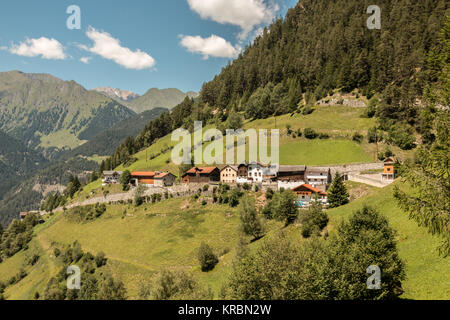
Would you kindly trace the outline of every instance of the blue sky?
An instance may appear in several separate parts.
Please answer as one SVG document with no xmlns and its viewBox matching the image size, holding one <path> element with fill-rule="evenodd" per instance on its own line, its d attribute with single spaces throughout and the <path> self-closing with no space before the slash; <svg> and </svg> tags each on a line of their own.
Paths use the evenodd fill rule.
<svg viewBox="0 0 450 320">
<path fill-rule="evenodd" d="M 142 94 L 151 88 L 178 88 L 184 91 L 199 91 L 203 82 L 211 80 L 257 33 L 258 29 L 268 24 L 273 17 L 284 16 L 288 8 L 295 6 L 298 0 L 132 0 L 128 1 L 110 0 L 80 1 L 52 0 L 32 1 L 31 0 L 1 1 L 0 8 L 0 71 L 18 70 L 33 73 L 49 73 L 65 80 L 74 80 L 89 89 L 105 86 L 129 90 Z M 71 4 L 81 8 L 81 30 L 69 30 L 65 24 L 69 16 L 66 11 Z"/>
</svg>

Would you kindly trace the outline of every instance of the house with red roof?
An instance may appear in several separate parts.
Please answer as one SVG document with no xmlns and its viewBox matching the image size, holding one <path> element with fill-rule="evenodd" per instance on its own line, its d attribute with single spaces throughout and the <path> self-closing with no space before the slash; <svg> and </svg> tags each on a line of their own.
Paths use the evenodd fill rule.
<svg viewBox="0 0 450 320">
<path fill-rule="evenodd" d="M 328 203 L 328 197 L 327 199 L 328 194 L 325 192 L 308 184 L 303 184 L 293 189 L 293 191 L 298 197 L 298 206 L 303 207 L 309 206 L 313 201 L 318 201 L 325 205 L 329 204 Z"/>
<path fill-rule="evenodd" d="M 185 173 L 182 177 L 182 184 L 201 183 L 215 183 L 220 182 L 220 170 L 216 167 L 193 167 Z"/>
<path fill-rule="evenodd" d="M 131 175 L 131 184 L 135 186 L 142 185 L 146 186 L 147 187 L 153 187 L 155 184 L 155 178 L 159 173 L 160 172 L 148 171 L 144 171 L 140 172 L 132 172 Z"/>
</svg>

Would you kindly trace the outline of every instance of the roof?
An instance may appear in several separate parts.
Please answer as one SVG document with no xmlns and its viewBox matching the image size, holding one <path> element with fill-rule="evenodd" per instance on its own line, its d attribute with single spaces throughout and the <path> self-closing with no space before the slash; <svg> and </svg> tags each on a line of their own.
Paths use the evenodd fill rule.
<svg viewBox="0 0 450 320">
<path fill-rule="evenodd" d="M 186 172 L 187 174 L 190 173 L 197 173 L 195 172 L 200 171 L 202 173 L 209 174 L 213 172 L 214 170 L 219 169 L 216 167 L 194 167 L 192 168 Z"/>
<path fill-rule="evenodd" d="M 160 173 L 154 177 L 156 178 L 154 179 L 162 179 L 167 176 L 170 175 L 174 176 L 173 174 L 168 172 L 163 172 L 165 173 Z"/>
<path fill-rule="evenodd" d="M 253 161 L 253 162 L 248 163 L 249 167 L 251 165 L 255 166 L 253 165 L 257 165 L 263 167 L 267 167 L 269 166 L 263 163 L 258 161 L 258 162 Z"/>
<path fill-rule="evenodd" d="M 384 162 L 386 164 L 395 164 L 395 161 L 393 157 L 389 157 L 385 159 Z"/>
<path fill-rule="evenodd" d="M 309 175 L 319 175 L 324 174 L 328 175 L 331 169 L 329 167 L 328 169 L 322 168 L 309 168 L 309 166 L 306 170 L 306 174 Z"/>
<path fill-rule="evenodd" d="M 110 175 L 117 174 L 122 175 L 122 172 L 120 171 L 103 171 L 103 174 L 106 175 Z"/>
<path fill-rule="evenodd" d="M 321 195 L 327 195 L 327 193 L 323 191 L 308 184 L 304 184 L 302 185 L 295 188 L 294 187 L 294 191 L 295 191 L 300 188 L 303 187 L 309 190 L 314 193 L 319 193 Z"/>
<path fill-rule="evenodd" d="M 278 171 L 279 172 L 298 172 L 307 170 L 305 165 L 280 165 Z"/>
<path fill-rule="evenodd" d="M 228 165 L 224 167 L 224 169 L 223 167 L 221 171 L 225 170 L 226 168 L 230 168 L 237 172 L 238 171 L 238 167 L 233 165 Z"/>
<path fill-rule="evenodd" d="M 154 176 L 159 173 L 150 171 L 148 172 L 132 172 L 131 174 L 132 176 L 141 177 L 145 177 Z"/>
</svg>

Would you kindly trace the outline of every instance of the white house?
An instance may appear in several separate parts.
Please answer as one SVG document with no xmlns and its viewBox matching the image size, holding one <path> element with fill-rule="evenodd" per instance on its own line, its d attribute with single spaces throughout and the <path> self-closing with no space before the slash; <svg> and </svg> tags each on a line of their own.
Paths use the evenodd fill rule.
<svg viewBox="0 0 450 320">
<path fill-rule="evenodd" d="M 108 184 L 118 184 L 120 180 L 122 173 L 121 171 L 103 171 L 102 185 L 104 186 Z"/>
<path fill-rule="evenodd" d="M 331 170 L 329 169 L 311 168 L 307 168 L 305 176 L 306 180 L 308 184 L 314 187 L 321 186 L 325 186 L 331 183 L 332 181 Z"/>
<path fill-rule="evenodd" d="M 267 168 L 267 166 L 261 163 L 257 162 L 252 162 L 248 164 L 248 178 L 251 182 L 256 183 L 262 183 L 263 181 L 264 176 L 265 172 L 265 168 Z"/>
</svg>

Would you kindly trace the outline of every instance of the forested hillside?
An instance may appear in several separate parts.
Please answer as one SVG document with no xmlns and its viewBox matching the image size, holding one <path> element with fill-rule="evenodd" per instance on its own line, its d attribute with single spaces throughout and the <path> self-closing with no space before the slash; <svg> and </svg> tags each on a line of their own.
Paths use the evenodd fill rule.
<svg viewBox="0 0 450 320">
<path fill-rule="evenodd" d="M 2 178 L 0 185 L 0 200 L 2 199 L 7 190 L 19 182 L 23 178 L 32 173 L 47 163 L 47 160 L 37 152 L 32 149 L 26 147 L 24 143 L 0 131 L 0 175 Z"/>
<path fill-rule="evenodd" d="M 426 138 L 431 136 L 428 117 L 420 115 L 422 97 L 427 84 L 437 81 L 436 54 L 439 50 L 439 37 L 449 5 L 445 0 L 408 1 L 402 0 L 393 2 L 384 0 L 378 3 L 382 10 L 382 30 L 369 30 L 366 25 L 367 18 L 366 9 L 372 2 L 355 0 L 317 1 L 308 0 L 299 2 L 295 8 L 289 10 L 285 18 L 277 20 L 236 59 L 227 66 L 211 81 L 204 84 L 197 101 L 186 99 L 169 114 L 165 114 L 148 125 L 134 141 L 128 140 L 119 148 L 108 162 L 110 168 L 125 162 L 137 151 L 152 144 L 155 140 L 182 126 L 191 129 L 194 120 L 213 123 L 220 128 L 233 128 L 244 115 L 249 121 L 293 112 L 307 114 L 313 112 L 316 101 L 338 91 L 342 93 L 351 92 L 369 99 L 367 116 L 380 119 L 378 128 L 372 130 L 378 138 L 406 150 L 415 148 L 417 133 Z"/>
<path fill-rule="evenodd" d="M 27 74 L 16 71 L 0 73 L 0 129 L 25 143 L 30 147 L 42 149 L 49 159 L 60 150 L 69 149 L 79 146 L 83 141 L 88 140 L 100 132 L 123 120 L 136 115 L 133 111 L 113 100 L 99 93 L 92 91 L 88 91 L 73 81 L 64 81 L 47 74 Z"/>
<path fill-rule="evenodd" d="M 81 155 L 82 156 L 91 156 L 95 155 L 102 156 L 107 156 L 112 154 L 118 145 L 128 137 L 136 137 L 139 132 L 150 122 L 168 110 L 164 108 L 156 108 L 151 110 L 146 111 L 128 119 L 122 121 L 96 135 L 83 145 L 65 153 L 62 157 L 64 159 Z"/>
</svg>

